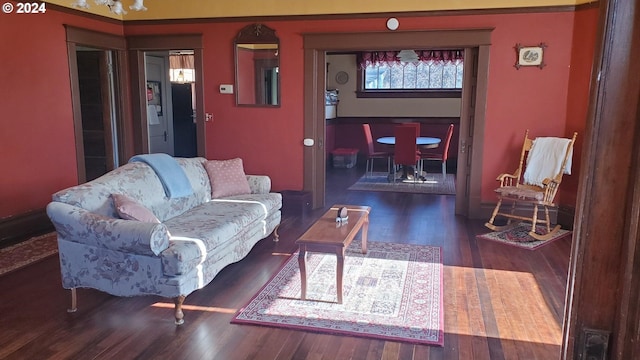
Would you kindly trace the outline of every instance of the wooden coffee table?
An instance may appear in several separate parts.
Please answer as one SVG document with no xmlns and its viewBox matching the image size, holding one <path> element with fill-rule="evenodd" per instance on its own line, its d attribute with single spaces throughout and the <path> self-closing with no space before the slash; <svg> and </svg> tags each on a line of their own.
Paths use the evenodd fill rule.
<svg viewBox="0 0 640 360">
<path fill-rule="evenodd" d="M 307 230 L 296 242 L 299 246 L 299 255 L 298 259 L 301 277 L 301 299 L 306 301 L 306 284 L 307 280 L 306 269 L 306 252 L 314 252 L 336 254 L 337 258 L 337 271 L 336 275 L 337 283 L 337 302 L 342 304 L 343 298 L 342 294 L 343 284 L 344 253 L 346 249 L 360 230 L 362 230 L 362 253 L 366 255 L 367 249 L 367 236 L 369 220 L 368 216 L 371 209 L 369 206 L 345 205 L 334 205 Z M 345 223 L 337 223 L 336 218 L 337 212 L 340 207 L 346 207 L 348 210 L 348 221 Z"/>
</svg>

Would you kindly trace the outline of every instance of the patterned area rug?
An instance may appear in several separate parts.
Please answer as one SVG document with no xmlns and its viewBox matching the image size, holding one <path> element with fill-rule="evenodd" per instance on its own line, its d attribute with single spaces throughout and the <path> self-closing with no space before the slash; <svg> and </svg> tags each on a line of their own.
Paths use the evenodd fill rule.
<svg viewBox="0 0 640 360">
<path fill-rule="evenodd" d="M 554 241 L 570 236 L 572 232 L 567 230 L 561 229 L 550 239 L 545 241 L 539 241 L 532 237 L 528 234 L 531 229 L 531 224 L 523 223 L 515 227 L 502 231 L 492 232 L 475 236 L 479 239 L 482 239 L 494 241 L 509 245 L 523 248 L 531 250 L 537 249 Z M 537 233 L 542 234 L 546 233 L 546 226 L 537 226 Z"/>
<path fill-rule="evenodd" d="M 337 304 L 336 283 L 336 255 L 307 253 L 307 301 L 300 300 L 300 276 L 296 251 L 285 263 L 283 267 L 248 304 L 237 313 L 231 323 L 263 325 L 335 334 L 340 334 L 414 343 L 443 346 L 442 260 L 440 247 L 422 246 L 417 245 L 368 242 L 368 254 L 363 255 L 360 250 L 360 242 L 355 240 L 347 250 L 344 263 L 343 304 Z"/>
<path fill-rule="evenodd" d="M 56 233 L 50 233 L 41 236 L 35 237 L 0 250 L 0 275 L 4 274 L 41 260 L 58 252 L 58 247 Z"/>
<path fill-rule="evenodd" d="M 388 181 L 388 173 L 384 172 L 375 172 L 370 176 L 364 175 L 353 185 L 348 190 L 380 191 L 431 194 L 455 195 L 455 176 L 448 173 L 444 179 L 441 173 L 427 173 L 424 180 L 414 183 L 412 179 L 394 183 Z"/>
</svg>

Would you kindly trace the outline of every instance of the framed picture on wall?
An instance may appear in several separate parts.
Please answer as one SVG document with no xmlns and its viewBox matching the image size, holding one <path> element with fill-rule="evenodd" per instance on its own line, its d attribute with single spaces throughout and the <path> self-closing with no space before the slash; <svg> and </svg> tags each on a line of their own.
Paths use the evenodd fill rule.
<svg viewBox="0 0 640 360">
<path fill-rule="evenodd" d="M 158 116 L 162 116 L 163 112 L 161 92 L 161 81 L 147 81 L 147 103 L 149 106 L 154 105 Z"/>
<path fill-rule="evenodd" d="M 544 50 L 547 46 L 543 43 L 539 43 L 541 44 L 530 46 L 523 46 L 520 44 L 516 44 L 515 48 L 517 57 L 515 65 L 516 69 L 519 69 L 520 67 L 531 66 L 539 67 L 541 69 L 546 65 L 544 62 Z"/>
</svg>

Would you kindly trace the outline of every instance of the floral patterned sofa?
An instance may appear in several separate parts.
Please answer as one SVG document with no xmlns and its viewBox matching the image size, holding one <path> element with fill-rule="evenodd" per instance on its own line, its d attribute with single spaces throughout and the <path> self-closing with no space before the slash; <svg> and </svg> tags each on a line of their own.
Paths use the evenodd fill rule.
<svg viewBox="0 0 640 360">
<path fill-rule="evenodd" d="M 63 288 L 72 290 L 71 312 L 76 310 L 76 288 L 93 288 L 118 296 L 158 295 L 175 299 L 175 324 L 183 324 L 182 303 L 188 294 L 207 285 L 225 266 L 243 259 L 258 241 L 272 234 L 277 242 L 277 228 L 281 219 L 282 196 L 278 193 L 270 192 L 271 182 L 269 176 L 243 175 L 248 186 L 246 193 L 220 197 L 212 187 L 210 161 L 203 158 L 174 158 L 183 170 L 193 191 L 191 195 L 177 198 L 168 197 L 161 181 L 152 167 L 143 162 L 130 162 L 92 181 L 57 192 L 47 207 L 47 212 L 57 231 Z M 114 204 L 115 194 L 129 199 L 158 218 L 154 221 L 123 219 L 119 207 Z"/>
</svg>

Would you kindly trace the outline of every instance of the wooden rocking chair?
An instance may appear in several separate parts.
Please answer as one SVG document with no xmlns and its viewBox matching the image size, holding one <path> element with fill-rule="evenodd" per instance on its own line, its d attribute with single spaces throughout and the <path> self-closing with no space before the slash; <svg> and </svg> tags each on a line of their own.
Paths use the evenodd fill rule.
<svg viewBox="0 0 640 360">
<path fill-rule="evenodd" d="M 560 138 L 544 138 L 528 139 L 528 129 L 525 134 L 524 142 L 521 153 L 519 166 L 513 174 L 500 174 L 496 180 L 501 184 L 495 191 L 499 199 L 490 219 L 485 226 L 494 231 L 499 231 L 514 227 L 521 221 L 531 222 L 532 226 L 529 235 L 538 240 L 549 240 L 560 229 L 560 225 L 556 225 L 552 230 L 549 215 L 549 207 L 556 207 L 554 200 L 559 186 L 562 180 L 563 173 L 570 174 L 572 152 L 577 133 L 574 133 L 572 139 Z M 517 203 L 527 203 L 533 206 L 533 213 L 531 217 L 522 216 L 514 214 Z M 512 205 L 509 213 L 501 212 L 500 208 L 504 200 L 511 201 Z M 507 224 L 503 226 L 494 225 L 497 216 L 502 216 L 508 219 Z M 536 225 L 540 223 L 546 225 L 546 234 L 541 234 L 536 231 Z M 539 206 L 544 207 L 545 219 L 538 219 Z"/>
</svg>

